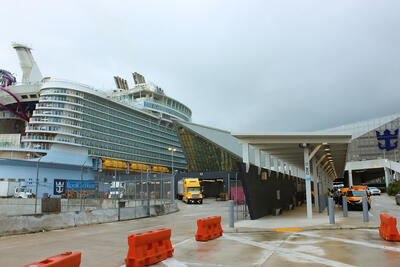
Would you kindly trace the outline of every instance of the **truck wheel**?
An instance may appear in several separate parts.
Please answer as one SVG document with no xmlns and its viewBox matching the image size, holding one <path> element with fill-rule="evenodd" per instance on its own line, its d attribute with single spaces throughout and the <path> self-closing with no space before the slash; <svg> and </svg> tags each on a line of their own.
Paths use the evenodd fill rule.
<svg viewBox="0 0 400 267">
<path fill-rule="evenodd" d="M 201 199 L 199 202 L 199 204 L 202 204 L 203 200 Z"/>
</svg>

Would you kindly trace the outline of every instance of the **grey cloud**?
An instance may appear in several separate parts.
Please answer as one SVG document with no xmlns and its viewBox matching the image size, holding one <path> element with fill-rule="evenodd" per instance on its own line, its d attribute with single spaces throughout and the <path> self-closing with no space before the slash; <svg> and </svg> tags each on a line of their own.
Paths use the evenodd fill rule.
<svg viewBox="0 0 400 267">
<path fill-rule="evenodd" d="M 167 94 L 183 102 L 192 109 L 194 122 L 237 132 L 282 131 L 303 131 L 314 130 L 398 112 L 400 57 L 398 50 L 400 46 L 400 1 L 352 1 L 202 1 L 115 1 L 112 5 L 107 1 L 71 1 L 60 3 L 52 1 L 10 1 L 4 4 L 5 13 L 2 18 L 13 26 L 3 28 L 0 42 L 1 68 L 19 72 L 16 57 L 9 44 L 14 40 L 27 43 L 35 49 L 33 53 L 44 75 L 71 79 L 101 88 L 113 88 L 112 75 L 119 75 L 128 79 L 131 84 L 131 72 L 138 71 L 165 89 Z"/>
</svg>

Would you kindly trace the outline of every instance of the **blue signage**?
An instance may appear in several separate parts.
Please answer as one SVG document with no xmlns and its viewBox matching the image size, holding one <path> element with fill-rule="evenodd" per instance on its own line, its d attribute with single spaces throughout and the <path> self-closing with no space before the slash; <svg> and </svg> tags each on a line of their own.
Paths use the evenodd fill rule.
<svg viewBox="0 0 400 267">
<path fill-rule="evenodd" d="M 94 180 L 66 180 L 66 189 L 64 190 L 78 191 L 82 190 L 83 191 L 90 191 L 95 190 L 95 184 Z"/>
<path fill-rule="evenodd" d="M 95 181 L 93 180 L 76 180 L 58 179 L 54 179 L 54 187 L 53 194 L 56 195 L 61 195 L 65 193 L 67 191 L 91 191 L 95 190 Z"/>
<path fill-rule="evenodd" d="M 398 138 L 399 129 L 396 129 L 393 134 L 392 134 L 390 130 L 386 129 L 382 135 L 379 131 L 376 131 L 376 134 L 378 142 L 378 147 L 382 150 L 390 151 L 398 147 L 398 141 L 393 142 L 393 145 L 391 141 L 393 140 L 397 140 Z M 378 141 L 384 141 L 384 145 L 380 142 Z"/>
<path fill-rule="evenodd" d="M 65 193 L 66 184 L 66 180 L 64 179 L 54 179 L 54 189 L 53 194 L 56 195 L 61 195 Z"/>
</svg>

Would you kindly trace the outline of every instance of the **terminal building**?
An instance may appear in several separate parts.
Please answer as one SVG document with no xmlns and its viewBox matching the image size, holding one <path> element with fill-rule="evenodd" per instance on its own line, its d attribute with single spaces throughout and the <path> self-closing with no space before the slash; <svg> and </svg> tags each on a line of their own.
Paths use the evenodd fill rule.
<svg viewBox="0 0 400 267">
<path fill-rule="evenodd" d="M 146 82 L 144 76 L 133 72 L 134 86 L 130 88 L 127 81 L 115 76 L 116 89 L 103 91 L 79 83 L 42 76 L 29 47 L 19 44 L 14 44 L 23 72 L 22 81 L 18 84 L 9 72 L 1 70 L 0 113 L 0 180 L 24 182 L 32 187 L 39 186 L 36 193 L 40 197 L 60 197 L 54 190 L 56 180 L 62 179 L 73 184 L 83 179 L 85 189 L 94 190 L 94 182 L 100 177 L 148 172 L 157 173 L 173 173 L 178 180 L 187 177 L 199 177 L 202 182 L 207 196 L 216 196 L 221 192 L 229 192 L 233 180 L 242 187 L 251 218 L 255 219 L 282 209 L 289 209 L 307 200 L 307 204 L 311 205 L 311 191 L 315 192 L 315 208 L 319 211 L 325 207 L 324 198 L 334 179 L 341 179 L 348 185 L 363 183 L 388 184 L 397 179 L 400 168 L 397 155 L 400 114 L 370 120 L 309 133 L 255 134 L 236 134 L 191 122 L 192 111 L 184 104 L 167 96 L 159 86 Z M 310 205 L 306 214 L 312 217 Z"/>
<path fill-rule="evenodd" d="M 383 185 L 387 186 L 394 181 L 399 179 L 398 173 L 400 172 L 398 139 L 400 124 L 400 113 L 372 119 L 344 125 L 320 131 L 324 133 L 348 133 L 352 135 L 352 139 L 349 148 L 343 182 L 347 186 L 364 183 L 368 184 Z"/>
</svg>

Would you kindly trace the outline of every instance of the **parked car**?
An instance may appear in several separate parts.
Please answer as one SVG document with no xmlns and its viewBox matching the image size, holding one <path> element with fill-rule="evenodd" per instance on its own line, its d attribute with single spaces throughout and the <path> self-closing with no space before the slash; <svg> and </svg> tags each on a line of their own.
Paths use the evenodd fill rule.
<svg viewBox="0 0 400 267">
<path fill-rule="evenodd" d="M 396 201 L 396 204 L 399 205 L 400 205 L 400 192 L 398 192 L 395 197 Z"/>
<path fill-rule="evenodd" d="M 351 189 L 346 193 L 348 209 L 351 210 L 351 209 L 362 210 L 362 200 L 365 195 L 367 198 L 368 210 L 370 210 L 371 206 L 371 200 L 369 196 L 367 195 L 366 190 L 357 190 Z"/>
<path fill-rule="evenodd" d="M 379 195 L 381 194 L 381 190 L 377 189 L 379 188 L 373 187 L 368 187 L 367 192 L 371 195 Z"/>
</svg>

